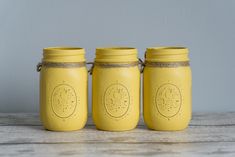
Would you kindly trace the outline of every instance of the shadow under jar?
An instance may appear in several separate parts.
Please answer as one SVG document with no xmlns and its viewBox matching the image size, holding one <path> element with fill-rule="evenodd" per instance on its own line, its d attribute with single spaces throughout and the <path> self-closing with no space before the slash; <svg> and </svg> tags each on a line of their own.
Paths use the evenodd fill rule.
<svg viewBox="0 0 235 157">
<path fill-rule="evenodd" d="M 49 130 L 56 131 L 68 131 L 77 130 L 83 128 L 87 120 L 87 77 L 88 73 L 85 64 L 85 56 L 84 58 L 85 51 L 83 48 L 71 47 L 51 47 L 43 49 L 43 57 L 42 61 L 38 66 L 38 71 L 40 71 L 40 114 L 41 120 L 45 128 Z"/>
<path fill-rule="evenodd" d="M 143 77 L 143 100 L 144 120 L 148 128 L 156 130 L 169 130 L 167 131 L 180 130 L 185 129 L 188 125 L 190 121 L 191 117 L 192 107 L 191 92 L 192 88 L 191 71 L 189 64 L 188 49 L 184 47 L 157 47 L 155 48 L 147 48 L 145 61 L 145 65 Z"/>
<path fill-rule="evenodd" d="M 133 48 L 123 47 L 116 47 L 112 48 L 96 48 L 96 56 L 92 73 L 92 110 L 93 120 L 97 128 L 97 129 L 111 131 L 121 131 L 130 130 L 135 128 L 137 124 L 139 119 L 140 105 L 140 71 L 138 66 L 137 49 Z"/>
</svg>

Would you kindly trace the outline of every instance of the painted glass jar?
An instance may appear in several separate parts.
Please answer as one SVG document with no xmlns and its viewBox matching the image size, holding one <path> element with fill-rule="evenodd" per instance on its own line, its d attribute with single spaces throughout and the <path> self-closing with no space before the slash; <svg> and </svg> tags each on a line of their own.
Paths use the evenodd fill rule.
<svg viewBox="0 0 235 157">
<path fill-rule="evenodd" d="M 147 48 L 145 59 L 145 65 L 143 77 L 143 106 L 144 120 L 146 124 L 150 129 L 159 130 L 167 130 L 171 131 L 176 130 L 181 130 L 187 127 L 190 121 L 191 117 L 191 96 L 191 83 L 191 70 L 189 64 L 188 49 L 183 47 L 160 47 L 158 48 Z"/>
<path fill-rule="evenodd" d="M 41 120 L 45 128 L 49 130 L 58 131 L 68 131 L 77 130 L 83 128 L 87 120 L 87 77 L 88 73 L 85 64 L 85 56 L 84 58 L 85 51 L 83 48 L 69 47 L 52 47 L 50 48 L 45 48 L 43 51 L 43 57 L 42 62 L 38 64 L 37 70 L 40 71 L 40 114 Z"/>
<path fill-rule="evenodd" d="M 137 49 L 133 48 L 123 47 L 116 47 L 112 48 L 96 48 L 96 57 L 94 62 L 94 66 L 92 72 L 92 110 L 93 120 L 97 128 L 97 129 L 111 131 L 119 131 L 130 130 L 136 127 L 139 119 L 140 101 L 140 73 L 138 65 Z"/>
</svg>

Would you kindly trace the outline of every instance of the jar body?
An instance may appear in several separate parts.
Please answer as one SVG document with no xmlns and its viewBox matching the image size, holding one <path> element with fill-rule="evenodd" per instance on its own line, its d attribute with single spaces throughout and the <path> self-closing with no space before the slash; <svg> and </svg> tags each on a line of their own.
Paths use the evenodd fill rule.
<svg viewBox="0 0 235 157">
<path fill-rule="evenodd" d="M 98 129 L 110 131 L 119 131 L 130 130 L 136 127 L 139 119 L 139 115 L 140 105 L 139 103 L 140 99 L 140 72 L 138 66 L 122 67 L 104 67 L 95 65 L 93 70 L 92 83 L 92 108 L 93 120 L 97 128 Z"/>
<path fill-rule="evenodd" d="M 40 74 L 40 114 L 42 122 L 45 128 L 49 130 L 60 131 L 68 131 L 77 130 L 83 128 L 87 120 L 87 69 L 84 67 L 68 68 L 64 68 L 46 67 L 42 66 Z"/>
<path fill-rule="evenodd" d="M 43 56 L 42 63 L 38 64 L 37 70 L 40 71 L 40 117 L 43 125 L 46 129 L 54 131 L 70 131 L 77 130 L 83 128 L 87 120 L 87 70 L 85 66 L 85 49 L 78 47 L 49 47 L 43 49 Z"/>
<path fill-rule="evenodd" d="M 144 113 L 144 120 L 146 124 L 150 129 L 161 130 L 181 130 L 187 127 L 191 119 L 191 114 L 192 108 L 191 101 L 191 85 L 192 87 L 191 78 L 191 70 L 189 66 L 169 67 L 162 67 L 146 66 L 144 70 L 143 90 L 144 94 L 143 98 L 144 108 L 143 107 Z"/>
</svg>

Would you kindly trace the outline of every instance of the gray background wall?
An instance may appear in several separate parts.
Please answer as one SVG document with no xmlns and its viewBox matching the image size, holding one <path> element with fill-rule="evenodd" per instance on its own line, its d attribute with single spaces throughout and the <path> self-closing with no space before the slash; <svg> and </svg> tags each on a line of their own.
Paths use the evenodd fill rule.
<svg viewBox="0 0 235 157">
<path fill-rule="evenodd" d="M 86 48 L 86 53 L 87 60 L 92 61 L 96 47 L 105 46 L 130 46 L 138 48 L 140 57 L 143 58 L 143 53 L 146 47 L 153 46 L 181 45 L 189 47 L 190 51 L 191 64 L 193 72 L 193 111 L 235 111 L 235 81 L 235 56 L 234 52 L 235 38 L 235 1 L 229 0 L 179 0 L 175 1 L 169 0 L 144 0 L 140 1 L 136 0 L 86 0 L 82 1 L 68 0 L 54 0 L 42 1 L 23 0 L 19 1 L 9 0 L 0 0 L 0 112 L 34 112 L 38 111 L 39 76 L 35 69 L 35 65 L 39 62 L 42 56 L 42 48 L 50 46 L 78 46 Z"/>
</svg>

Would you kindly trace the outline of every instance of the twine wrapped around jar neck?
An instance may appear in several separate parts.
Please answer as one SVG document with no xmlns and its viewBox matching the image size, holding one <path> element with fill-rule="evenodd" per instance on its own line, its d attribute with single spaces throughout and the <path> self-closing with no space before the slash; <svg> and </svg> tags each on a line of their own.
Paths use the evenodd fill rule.
<svg viewBox="0 0 235 157">
<path fill-rule="evenodd" d="M 88 72 L 91 76 L 94 68 L 94 66 L 99 66 L 105 68 L 113 68 L 128 67 L 132 67 L 140 65 L 140 72 L 144 71 L 143 70 L 143 62 L 140 58 L 139 61 L 128 62 L 122 63 L 118 63 L 116 62 L 112 63 L 108 62 L 110 63 L 104 62 L 87 62 L 86 64 L 90 65 L 88 64 L 92 65 L 90 69 L 89 68 Z"/>
<path fill-rule="evenodd" d="M 42 66 L 52 68 L 72 68 L 85 67 L 86 63 L 84 62 L 42 62 L 38 63 L 37 67 L 37 71 L 40 72 L 42 67 Z"/>
<path fill-rule="evenodd" d="M 162 68 L 166 67 L 167 68 L 182 67 L 190 66 L 190 65 L 189 61 L 185 61 L 171 62 L 152 62 L 146 61 L 144 64 L 144 66 L 154 67 L 158 67 Z"/>
<path fill-rule="evenodd" d="M 184 47 L 153 47 L 151 48 L 147 48 L 146 52 L 145 53 L 145 61 L 143 65 L 143 66 L 150 67 L 169 68 L 185 67 L 190 66 L 190 64 L 188 56 L 188 48 Z"/>
</svg>

